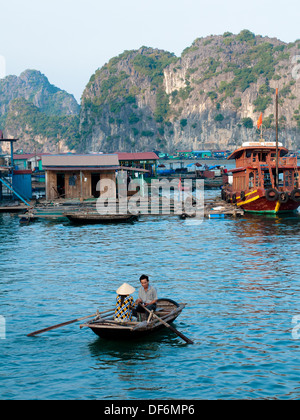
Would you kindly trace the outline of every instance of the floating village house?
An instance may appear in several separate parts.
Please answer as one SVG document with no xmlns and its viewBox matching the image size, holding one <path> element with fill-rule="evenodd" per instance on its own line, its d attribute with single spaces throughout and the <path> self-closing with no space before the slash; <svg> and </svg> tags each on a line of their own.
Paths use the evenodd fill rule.
<svg viewBox="0 0 300 420">
<path fill-rule="evenodd" d="M 193 151 L 195 158 L 201 159 L 205 159 L 213 157 L 212 156 L 212 151 L 210 150 L 199 150 L 197 151 Z"/>
<path fill-rule="evenodd" d="M 191 150 L 178 150 L 176 154 L 179 158 L 186 159 L 188 159 L 194 157 L 193 151 Z"/>
<path fill-rule="evenodd" d="M 231 153 L 231 151 L 229 150 L 213 150 L 212 152 L 213 158 L 218 159 L 226 159 Z"/>
<path fill-rule="evenodd" d="M 128 171 L 131 167 L 133 171 L 139 169 L 139 172 L 144 172 L 146 176 L 151 177 L 156 176 L 157 172 L 157 163 L 159 159 L 156 153 L 152 152 L 128 153 L 122 152 L 117 153 L 119 161 L 120 166 L 125 167 Z"/>
<path fill-rule="evenodd" d="M 109 179 L 112 181 L 110 190 L 105 192 L 109 197 L 116 198 L 116 172 L 119 168 L 119 162 L 117 154 L 102 154 L 80 155 L 67 154 L 63 155 L 46 155 L 42 156 L 42 164 L 45 171 L 46 179 L 46 199 L 51 200 L 59 198 L 73 199 L 78 198 L 83 199 L 87 199 L 100 196 L 97 188 L 98 182 L 102 179 Z"/>
<path fill-rule="evenodd" d="M 1 156 L 0 163 L 0 200 L 5 199 L 9 199 L 11 198 L 21 200 L 24 204 L 29 205 L 27 200 L 31 200 L 32 196 L 31 175 L 31 171 L 23 170 L 25 171 L 15 169 L 13 145 L 19 139 L 8 139 L 4 138 L 2 131 L 0 129 L 0 144 L 6 142 L 10 142 L 10 157 L 5 155 Z"/>
<path fill-rule="evenodd" d="M 43 152 L 42 154 L 30 153 L 23 153 L 21 154 L 18 153 L 14 154 L 14 160 L 15 168 L 18 170 L 29 170 L 34 171 L 36 170 L 41 171 L 42 169 L 42 158 Z"/>
</svg>

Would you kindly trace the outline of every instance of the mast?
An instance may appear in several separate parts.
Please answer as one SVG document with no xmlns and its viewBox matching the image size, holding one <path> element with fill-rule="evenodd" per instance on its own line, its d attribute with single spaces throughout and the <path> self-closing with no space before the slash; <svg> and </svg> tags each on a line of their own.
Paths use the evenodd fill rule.
<svg viewBox="0 0 300 420">
<path fill-rule="evenodd" d="M 276 122 L 276 179 L 275 184 L 277 189 L 279 185 L 279 174 L 278 163 L 279 159 L 278 152 L 278 88 L 276 88 L 276 104 L 275 108 Z"/>
</svg>

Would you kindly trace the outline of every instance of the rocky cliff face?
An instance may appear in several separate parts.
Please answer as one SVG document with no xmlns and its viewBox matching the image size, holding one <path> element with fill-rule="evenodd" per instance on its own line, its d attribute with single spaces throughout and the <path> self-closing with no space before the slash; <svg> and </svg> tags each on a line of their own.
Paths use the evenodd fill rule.
<svg viewBox="0 0 300 420">
<path fill-rule="evenodd" d="M 266 140 L 275 140 L 275 89 L 279 88 L 279 140 L 290 149 L 300 149 L 300 41 L 288 44 L 274 38 L 256 36 L 249 31 L 245 30 L 236 35 L 227 32 L 222 35 L 196 39 L 191 46 L 185 49 L 180 58 L 166 51 L 143 47 L 138 50 L 128 51 L 112 59 L 93 74 L 83 93 L 80 108 L 73 96 L 50 84 L 47 78 L 38 71 L 27 70 L 18 77 L 9 76 L 0 81 L 0 127 L 7 137 L 20 137 L 17 147 L 29 151 L 36 151 L 62 152 L 71 150 L 81 152 L 150 151 L 154 149 L 169 152 L 186 149 L 232 149 L 244 142 L 260 138 L 255 126 L 259 116 L 263 112 L 263 135 Z"/>
<path fill-rule="evenodd" d="M 49 83 L 48 79 L 41 72 L 34 70 L 26 70 L 19 77 L 15 76 L 8 76 L 0 81 L 0 126 L 7 138 L 20 138 L 15 147 L 31 152 L 34 148 L 38 151 L 47 151 L 51 152 L 64 151 L 69 151 L 72 146 L 72 141 L 78 137 L 79 116 L 79 106 L 73 96 Z M 9 145 L 4 143 L 1 148 L 5 151 Z"/>
<path fill-rule="evenodd" d="M 286 44 L 278 40 L 255 35 L 246 29 L 236 36 L 230 33 L 198 39 L 178 58 L 167 52 L 144 47 L 136 51 L 127 51 L 111 60 L 92 76 L 83 94 L 80 119 L 81 150 L 113 152 L 117 150 L 136 151 L 156 149 L 171 152 L 177 149 L 201 149 L 212 148 L 216 149 L 233 148 L 245 141 L 257 139 L 256 123 L 261 112 L 263 113 L 263 131 L 265 140 L 275 140 L 275 89 L 279 88 L 279 139 L 289 148 L 296 149 L 300 147 L 300 135 L 299 107 L 300 101 L 299 80 L 295 72 L 296 62 L 300 55 L 300 41 L 292 44 Z"/>
<path fill-rule="evenodd" d="M 49 83 L 47 77 L 40 72 L 35 70 L 25 70 L 19 77 L 11 75 L 1 80 L 0 81 L 0 92 L 1 96 L 0 105 L 0 116 L 4 115 L 9 110 L 9 103 L 13 100 L 20 98 L 23 98 L 32 103 L 43 112 L 49 115 L 77 115 L 79 112 L 79 106 L 73 96 Z"/>
</svg>

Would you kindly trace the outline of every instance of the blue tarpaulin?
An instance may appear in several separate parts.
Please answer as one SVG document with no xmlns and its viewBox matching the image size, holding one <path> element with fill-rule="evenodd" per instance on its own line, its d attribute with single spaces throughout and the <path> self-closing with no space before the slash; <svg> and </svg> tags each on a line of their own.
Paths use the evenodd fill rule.
<svg viewBox="0 0 300 420">
<path fill-rule="evenodd" d="M 31 200 L 32 198 L 32 189 L 31 178 L 31 174 L 14 174 L 13 177 L 13 187 L 24 199 Z"/>
</svg>

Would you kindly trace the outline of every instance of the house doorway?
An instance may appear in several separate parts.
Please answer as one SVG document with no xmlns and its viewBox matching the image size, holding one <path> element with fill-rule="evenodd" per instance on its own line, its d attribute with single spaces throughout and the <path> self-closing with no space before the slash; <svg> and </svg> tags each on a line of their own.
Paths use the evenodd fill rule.
<svg viewBox="0 0 300 420">
<path fill-rule="evenodd" d="M 59 197 L 65 197 L 65 174 L 57 174 L 57 192 Z"/>
<path fill-rule="evenodd" d="M 92 173 L 91 176 L 91 180 L 92 196 L 96 197 L 94 198 L 99 198 L 100 195 L 100 191 L 97 191 L 97 187 L 98 183 L 100 180 L 100 174 L 98 173 Z"/>
</svg>

